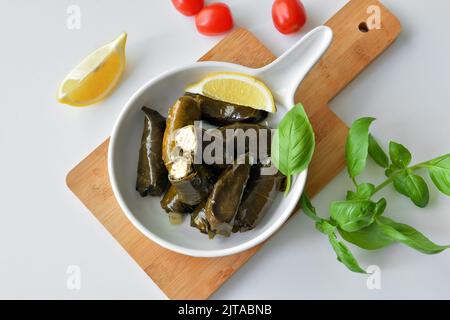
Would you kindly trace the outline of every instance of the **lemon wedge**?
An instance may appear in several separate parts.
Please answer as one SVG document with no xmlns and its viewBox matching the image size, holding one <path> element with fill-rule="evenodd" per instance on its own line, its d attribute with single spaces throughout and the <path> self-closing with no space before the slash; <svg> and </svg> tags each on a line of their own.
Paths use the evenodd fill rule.
<svg viewBox="0 0 450 320">
<path fill-rule="evenodd" d="M 222 72 L 218 73 L 214 73 L 207 76 L 200 81 L 191 85 L 186 88 L 187 93 L 201 94 L 214 99 L 245 106 L 269 112 L 276 112 L 276 108 L 272 94 L 268 87 L 261 81 L 251 76 L 244 74 L 232 72 Z"/>
<path fill-rule="evenodd" d="M 99 48 L 90 54 L 73 69 L 65 78 L 59 88 L 57 95 L 57 100 L 62 103 L 74 106 L 85 106 L 93 104 L 105 98 L 117 84 L 125 68 L 126 61 L 125 54 L 125 46 L 127 37 L 127 33 L 122 33 L 117 39 Z"/>
</svg>

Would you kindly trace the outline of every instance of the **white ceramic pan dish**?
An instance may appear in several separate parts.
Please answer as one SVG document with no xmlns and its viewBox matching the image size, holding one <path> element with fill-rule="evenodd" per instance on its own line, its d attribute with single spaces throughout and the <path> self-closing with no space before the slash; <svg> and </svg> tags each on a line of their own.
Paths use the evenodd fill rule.
<svg viewBox="0 0 450 320">
<path fill-rule="evenodd" d="M 186 219 L 182 225 L 175 226 L 170 224 L 167 215 L 161 207 L 159 197 L 141 197 L 135 190 L 136 169 L 142 131 L 143 115 L 140 109 L 144 105 L 154 109 L 166 117 L 169 109 L 177 98 L 182 95 L 186 86 L 197 81 L 212 72 L 232 71 L 252 75 L 263 81 L 271 90 L 275 98 L 278 112 L 268 116 L 268 124 L 274 128 L 286 112 L 294 105 L 294 96 L 296 89 L 305 76 L 327 49 L 332 40 L 332 31 L 328 27 L 322 26 L 311 31 L 289 50 L 268 66 L 258 69 L 253 69 L 234 64 L 218 62 L 199 62 L 167 72 L 151 80 L 138 90 L 129 100 L 120 115 L 114 127 L 109 146 L 108 165 L 110 180 L 115 196 L 127 217 L 142 233 L 153 241 L 166 248 L 182 254 L 199 257 L 214 257 L 234 254 L 248 249 L 257 245 L 265 240 L 281 227 L 293 211 L 303 190 L 307 175 L 307 170 L 293 178 L 290 194 L 286 198 L 280 193 L 277 199 L 254 230 L 243 233 L 232 234 L 229 238 L 218 236 L 211 240 L 196 229 L 189 226 L 190 219 Z"/>
</svg>

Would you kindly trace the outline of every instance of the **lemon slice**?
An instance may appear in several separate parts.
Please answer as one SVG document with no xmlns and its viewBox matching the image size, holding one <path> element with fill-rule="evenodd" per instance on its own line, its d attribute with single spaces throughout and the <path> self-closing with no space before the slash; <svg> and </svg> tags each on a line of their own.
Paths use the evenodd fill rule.
<svg viewBox="0 0 450 320">
<path fill-rule="evenodd" d="M 186 92 L 205 95 L 206 96 L 218 100 L 250 107 L 256 109 L 272 112 L 276 112 L 276 108 L 272 94 L 268 87 L 264 83 L 257 79 L 248 75 L 234 72 L 223 72 L 210 74 L 200 81 L 187 87 Z"/>
<path fill-rule="evenodd" d="M 70 72 L 63 81 L 59 88 L 57 95 L 57 100 L 62 103 L 74 106 L 85 106 L 93 104 L 105 98 L 117 84 L 124 70 L 126 62 L 125 53 L 125 46 L 127 37 L 127 33 L 122 33 L 117 39 L 99 48 L 89 55 Z"/>
</svg>

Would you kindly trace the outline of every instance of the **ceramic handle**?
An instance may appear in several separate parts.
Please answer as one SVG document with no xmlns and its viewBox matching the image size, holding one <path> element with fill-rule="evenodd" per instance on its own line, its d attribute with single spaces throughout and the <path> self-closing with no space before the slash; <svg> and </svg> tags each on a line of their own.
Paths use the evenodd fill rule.
<svg viewBox="0 0 450 320">
<path fill-rule="evenodd" d="M 333 38 L 333 32 L 329 27 L 321 26 L 314 29 L 307 34 L 291 48 L 277 59 L 270 64 L 258 70 L 256 75 L 264 81 L 270 88 L 275 98 L 276 102 L 289 108 L 293 106 L 295 93 L 300 83 L 306 75 L 328 48 Z"/>
</svg>

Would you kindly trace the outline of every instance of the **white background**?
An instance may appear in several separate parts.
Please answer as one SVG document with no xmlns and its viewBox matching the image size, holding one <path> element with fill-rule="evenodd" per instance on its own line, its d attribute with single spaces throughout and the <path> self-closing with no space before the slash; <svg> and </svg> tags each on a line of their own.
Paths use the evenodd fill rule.
<svg viewBox="0 0 450 320">
<path fill-rule="evenodd" d="M 221 37 L 204 37 L 196 32 L 193 19 L 184 17 L 174 10 L 169 0 L 71 0 L 15 0 L 0 0 L 0 27 L 2 31 L 0 53 L 0 216 L 0 298 L 139 298 L 149 299 L 166 297 L 101 225 L 65 186 L 66 173 L 107 137 L 118 114 L 131 94 L 151 78 L 168 69 L 194 61 L 219 41 Z M 416 162 L 450 152 L 450 87 L 450 39 L 448 35 L 450 2 L 445 0 L 384 0 L 385 4 L 399 17 L 403 27 L 401 36 L 391 47 L 331 103 L 332 109 L 348 124 L 360 116 L 374 116 L 379 119 L 373 127 L 375 135 L 386 146 L 389 139 L 404 143 L 414 152 Z M 288 299 L 345 298 L 377 299 L 382 298 L 450 298 L 450 252 L 428 257 L 398 244 L 379 252 L 366 252 L 352 247 L 362 266 L 379 265 L 382 271 L 382 290 L 367 290 L 365 276 L 351 273 L 337 262 L 325 237 L 315 231 L 311 222 L 302 214 L 294 218 L 212 297 L 216 299 L 284 298 Z M 54 98 L 57 87 L 68 71 L 91 51 L 119 35 L 124 30 L 129 36 L 127 45 L 128 67 L 120 86 L 106 101 L 94 107 L 77 109 L 58 104 Z M 324 22 L 347 1 L 341 0 L 304 0 L 310 20 L 302 33 L 292 36 L 282 36 L 273 27 L 270 14 L 271 0 L 226 0 L 234 14 L 236 25 L 250 29 L 277 55 L 283 53 L 307 31 Z M 418 210 L 406 199 L 387 189 L 388 215 L 416 227 L 438 243 L 450 243 L 450 200 L 432 189 L 429 208 Z M 345 171 L 314 199 L 317 208 L 325 216 L 329 201 L 343 197 L 345 189 L 350 186 Z M 81 268 L 81 291 L 71 291 L 66 288 L 66 267 L 78 264 Z M 81 7 L 81 30 L 66 29 L 66 9 L 71 3 Z M 382 173 L 370 165 L 369 176 L 379 181 Z"/>
</svg>

